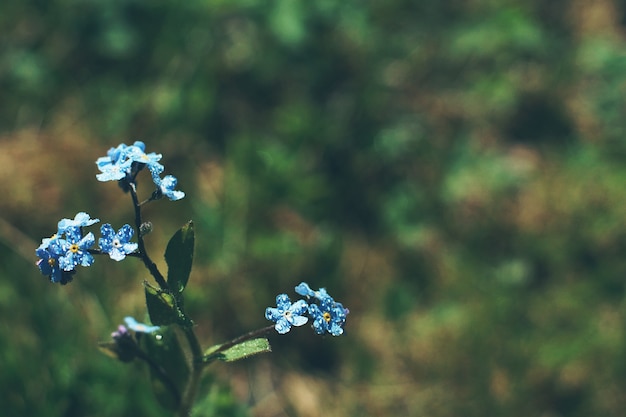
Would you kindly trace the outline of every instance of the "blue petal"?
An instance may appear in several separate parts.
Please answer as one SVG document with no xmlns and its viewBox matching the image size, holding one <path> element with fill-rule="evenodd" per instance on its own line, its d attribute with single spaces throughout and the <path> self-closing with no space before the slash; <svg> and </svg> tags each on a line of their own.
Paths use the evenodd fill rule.
<svg viewBox="0 0 626 417">
<path fill-rule="evenodd" d="M 75 219 L 63 219 L 58 222 L 58 229 L 59 233 L 63 233 L 68 229 L 72 227 L 77 228 L 89 226 L 94 224 L 100 221 L 99 219 L 91 219 L 87 213 L 83 212 L 76 213 Z"/>
<path fill-rule="evenodd" d="M 327 330 L 327 324 L 326 322 L 322 317 L 315 319 L 313 323 L 313 327 L 316 333 L 319 334 L 324 334 Z"/>
<path fill-rule="evenodd" d="M 275 327 L 276 331 L 280 334 L 284 334 L 290 331 L 291 325 L 284 317 L 279 319 L 276 323 Z"/>
<path fill-rule="evenodd" d="M 119 262 L 120 261 L 124 259 L 125 259 L 127 253 L 119 248 L 113 248 L 109 253 L 109 255 L 111 259 Z"/>
<path fill-rule="evenodd" d="M 278 309 L 282 312 L 286 311 L 290 308 L 291 304 L 289 297 L 285 294 L 280 294 L 276 296 L 276 304 Z"/>
<path fill-rule="evenodd" d="M 336 323 L 331 323 L 330 328 L 328 331 L 334 336 L 338 336 L 342 334 L 343 334 L 344 329 L 338 324 Z"/>
<path fill-rule="evenodd" d="M 145 147 L 146 147 L 145 143 L 142 141 L 135 141 L 132 145 L 138 148 L 142 151 L 145 151 Z"/>
<path fill-rule="evenodd" d="M 308 318 L 303 316 L 292 316 L 292 319 L 291 324 L 294 326 L 301 326 L 307 323 L 308 322 Z"/>
<path fill-rule="evenodd" d="M 313 297 L 321 301 L 327 298 L 331 298 L 328 294 L 325 288 L 321 288 L 317 291 L 312 290 L 308 284 L 303 282 L 296 286 L 295 289 L 296 293 L 305 296 L 309 297 Z"/>
<path fill-rule="evenodd" d="M 118 237 L 122 243 L 126 243 L 131 239 L 134 234 L 134 230 L 130 225 L 126 224 L 121 227 L 117 234 Z"/>
<path fill-rule="evenodd" d="M 302 282 L 297 286 L 295 288 L 295 292 L 299 294 L 299 295 L 312 297 L 316 294 L 315 293 L 306 282 Z"/>
<path fill-rule="evenodd" d="M 82 238 L 78 244 L 81 249 L 85 250 L 91 247 L 92 247 L 95 242 L 95 236 L 90 232 Z"/>
<path fill-rule="evenodd" d="M 293 314 L 298 316 L 308 310 L 308 304 L 303 300 L 299 300 L 293 304 L 289 307 L 289 311 Z"/>
<path fill-rule="evenodd" d="M 136 332 L 147 333 L 153 333 L 161 328 L 158 326 L 150 326 L 146 324 L 138 322 L 133 317 L 127 316 L 124 320 L 128 328 Z"/>
<path fill-rule="evenodd" d="M 170 175 L 165 176 L 162 180 L 158 176 L 153 175 L 153 179 L 155 183 L 160 190 L 162 194 L 169 198 L 170 200 L 175 201 L 184 198 L 185 194 L 184 192 L 174 190 L 177 184 L 177 180 L 174 176 Z"/>
<path fill-rule="evenodd" d="M 268 307 L 265 312 L 265 318 L 268 320 L 275 321 L 282 317 L 282 313 L 276 308 Z"/>
</svg>

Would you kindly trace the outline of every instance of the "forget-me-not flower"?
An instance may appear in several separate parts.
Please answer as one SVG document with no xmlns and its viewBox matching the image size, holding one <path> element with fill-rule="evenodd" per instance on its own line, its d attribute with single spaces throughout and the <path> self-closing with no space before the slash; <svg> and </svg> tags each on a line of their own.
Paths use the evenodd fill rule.
<svg viewBox="0 0 626 417">
<path fill-rule="evenodd" d="M 167 175 L 162 179 L 157 175 L 153 175 L 153 180 L 157 188 L 157 198 L 164 196 L 168 197 L 171 201 L 175 201 L 184 198 L 185 194 L 184 192 L 176 190 L 175 189 L 177 185 L 177 179 L 171 175 Z"/>
<path fill-rule="evenodd" d="M 301 282 L 295 289 L 296 293 L 303 296 L 317 298 L 315 299 L 322 300 L 329 296 L 325 288 L 321 288 L 317 291 L 312 290 L 309 285 L 305 282 Z"/>
<path fill-rule="evenodd" d="M 51 282 L 56 283 L 62 282 L 63 278 L 63 271 L 59 264 L 59 258 L 60 254 L 56 246 L 51 244 L 56 237 L 43 239 L 40 247 L 36 249 L 36 255 L 40 258 L 36 264 L 39 268 L 41 273 L 45 276 L 48 276 Z"/>
<path fill-rule="evenodd" d="M 322 334 L 329 333 L 334 336 L 342 335 L 344 330 L 343 327 L 346 320 L 346 316 L 349 312 L 349 310 L 345 309 L 341 303 L 335 302 L 330 296 L 319 301 L 319 304 L 310 304 L 308 310 L 313 322 L 313 328 L 317 334 Z"/>
<path fill-rule="evenodd" d="M 312 290 L 307 283 L 303 282 L 295 287 L 295 291 L 299 294 L 315 301 L 310 303 L 308 309 L 309 314 L 313 322 L 312 326 L 317 334 L 331 333 L 334 337 L 343 334 L 343 329 L 349 310 L 343 307 L 341 303 L 335 301 L 327 292 L 325 288 L 321 288 L 316 291 Z"/>
<path fill-rule="evenodd" d="M 76 272 L 75 269 L 65 270 L 63 268 L 62 256 L 66 254 L 66 250 L 64 247 L 66 240 L 59 237 L 60 235 L 56 234 L 49 238 L 43 238 L 41 244 L 36 250 L 36 255 L 40 258 L 36 263 L 41 273 L 49 278 L 50 282 L 64 285 L 72 281 L 73 276 Z"/>
<path fill-rule="evenodd" d="M 134 179 L 134 175 L 144 167 L 147 166 L 151 172 L 163 172 L 164 168 L 158 161 L 162 158 L 162 154 L 151 153 L 145 154 L 145 144 L 140 141 L 135 141 L 133 145 L 128 146 L 124 144 L 120 144 L 117 148 L 112 148 L 107 152 L 107 156 L 98 158 L 96 164 L 101 172 L 95 176 L 101 182 L 121 180 L 130 176 Z"/>
<path fill-rule="evenodd" d="M 129 152 L 128 149 L 130 147 L 124 144 L 120 144 L 117 148 L 110 148 L 105 157 L 100 157 L 96 160 L 96 164 L 101 173 L 96 175 L 97 179 L 102 182 L 109 181 L 114 181 L 124 179 L 130 172 L 133 160 L 127 157 Z"/>
<path fill-rule="evenodd" d="M 275 329 L 280 334 L 284 334 L 288 332 L 292 326 L 302 326 L 308 322 L 308 318 L 301 315 L 306 312 L 308 305 L 304 300 L 299 300 L 292 304 L 289 298 L 286 294 L 279 294 L 276 298 L 277 308 L 269 307 L 267 308 L 265 314 L 266 319 L 276 322 Z"/>
<path fill-rule="evenodd" d="M 60 267 L 65 271 L 69 271 L 74 270 L 77 265 L 85 266 L 89 266 L 94 263 L 94 258 L 88 250 L 95 242 L 94 234 L 90 232 L 86 235 L 82 237 L 80 227 L 69 227 L 65 232 L 66 239 L 58 239 L 62 254 L 59 258 Z"/>
<path fill-rule="evenodd" d="M 98 240 L 99 247 L 102 252 L 109 254 L 110 258 L 117 261 L 121 261 L 129 254 L 137 250 L 139 244 L 130 242 L 134 232 L 133 228 L 130 225 L 126 224 L 116 233 L 112 226 L 109 223 L 102 225 L 101 230 L 102 237 Z"/>
<path fill-rule="evenodd" d="M 152 174 L 157 173 L 157 175 L 164 171 L 163 165 L 158 162 L 162 159 L 162 155 L 152 152 L 148 154 L 145 153 L 145 144 L 140 141 L 136 141 L 132 147 L 129 147 L 128 156 L 132 161 L 147 166 Z"/>
</svg>

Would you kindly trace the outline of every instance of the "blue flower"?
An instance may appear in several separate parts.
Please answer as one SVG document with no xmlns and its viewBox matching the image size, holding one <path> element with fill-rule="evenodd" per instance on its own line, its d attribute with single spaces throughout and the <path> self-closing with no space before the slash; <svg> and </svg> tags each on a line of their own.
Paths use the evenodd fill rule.
<svg viewBox="0 0 626 417">
<path fill-rule="evenodd" d="M 164 168 L 159 162 L 163 155 L 152 152 L 148 154 L 145 153 L 145 143 L 138 141 L 131 147 L 129 147 L 128 156 L 132 161 L 139 164 L 143 164 L 148 167 L 152 175 L 157 175 L 163 172 Z"/>
<path fill-rule="evenodd" d="M 95 237 L 91 232 L 84 236 L 82 236 L 80 227 L 70 227 L 65 231 L 66 239 L 57 239 L 60 246 L 60 253 L 63 253 L 59 258 L 60 267 L 65 271 L 69 271 L 74 270 L 77 265 L 90 266 L 95 260 L 88 250 L 95 242 Z"/>
<path fill-rule="evenodd" d="M 96 163 L 101 173 L 95 176 L 101 182 L 122 180 L 128 177 L 134 178 L 134 175 L 146 166 L 153 172 L 161 173 L 165 168 L 158 162 L 162 157 L 162 154 L 151 153 L 145 154 L 145 144 L 140 141 L 135 141 L 133 145 L 128 146 L 124 144 L 120 144 L 117 148 L 112 148 L 107 152 L 107 156 L 98 158 Z"/>
<path fill-rule="evenodd" d="M 158 175 L 153 175 L 153 180 L 157 188 L 155 196 L 156 199 L 160 198 L 164 196 L 168 197 L 171 201 L 175 201 L 184 198 L 185 194 L 184 192 L 174 190 L 177 184 L 177 180 L 174 176 L 170 175 L 165 176 L 162 180 Z"/>
<path fill-rule="evenodd" d="M 73 220 L 69 219 L 63 219 L 58 222 L 58 233 L 59 235 L 65 232 L 68 228 L 73 227 L 84 227 L 92 225 L 100 221 L 99 219 L 91 219 L 88 213 L 82 212 L 78 212 Z"/>
<path fill-rule="evenodd" d="M 56 234 L 49 238 L 43 238 L 41 244 L 36 250 L 36 255 L 40 258 L 36 263 L 41 273 L 45 276 L 47 276 L 52 283 L 59 283 L 64 285 L 72 281 L 75 270 L 65 271 L 61 266 L 60 258 L 65 253 L 62 246 L 65 240 L 59 238 Z"/>
<path fill-rule="evenodd" d="M 132 160 L 127 157 L 129 151 L 128 146 L 124 144 L 120 144 L 117 148 L 110 148 L 105 157 L 101 157 L 96 160 L 96 163 L 101 173 L 96 175 L 97 179 L 102 182 L 120 180 L 125 178 L 131 171 Z"/>
<path fill-rule="evenodd" d="M 102 252 L 109 254 L 110 258 L 117 261 L 121 261 L 129 254 L 137 250 L 139 244 L 129 242 L 135 232 L 130 225 L 126 224 L 116 233 L 112 226 L 109 223 L 102 225 L 101 230 L 102 237 L 98 240 L 99 247 Z"/>
<path fill-rule="evenodd" d="M 308 322 L 308 318 L 301 315 L 307 311 L 308 304 L 303 300 L 299 300 L 292 304 L 289 298 L 286 294 L 279 294 L 276 299 L 277 308 L 268 307 L 265 312 L 266 319 L 276 322 L 275 329 L 280 335 L 289 332 L 291 326 L 302 326 Z"/>
<path fill-rule="evenodd" d="M 313 321 L 313 327 L 317 334 L 322 334 L 329 333 L 335 336 L 343 335 L 343 328 L 349 310 L 343 307 L 341 303 L 335 301 L 327 292 L 324 287 L 316 291 L 312 290 L 307 283 L 303 282 L 294 288 L 297 293 L 308 298 L 314 298 L 317 302 L 309 304 L 308 311 Z"/>
<path fill-rule="evenodd" d="M 317 291 L 312 290 L 308 284 L 302 281 L 295 289 L 296 293 L 303 296 L 317 298 L 315 299 L 322 300 L 329 296 L 325 288 L 321 288 Z"/>
<path fill-rule="evenodd" d="M 99 222 L 99 219 L 91 219 L 87 213 L 83 212 L 78 212 L 74 219 L 63 219 L 58 222 L 58 226 L 57 233 L 51 237 L 42 239 L 42 243 L 36 250 L 36 255 L 40 258 L 36 263 L 43 275 L 48 276 L 51 282 L 65 284 L 71 282 L 77 265 L 90 266 L 94 261 L 93 256 L 89 252 L 89 248 L 94 245 L 95 239 L 92 233 L 82 236 L 82 228 Z"/>
<path fill-rule="evenodd" d="M 153 333 L 159 330 L 161 328 L 158 326 L 152 326 L 139 322 L 132 317 L 128 316 L 124 318 L 124 320 L 128 328 L 136 332 L 143 333 Z"/>
<path fill-rule="evenodd" d="M 346 320 L 346 316 L 349 312 L 349 310 L 344 308 L 342 304 L 334 301 L 330 296 L 319 301 L 319 304 L 309 304 L 309 313 L 313 321 L 313 328 L 317 334 L 322 334 L 329 333 L 334 336 L 338 336 L 344 333 L 343 327 Z"/>
<path fill-rule="evenodd" d="M 59 267 L 59 258 L 60 254 L 52 247 L 50 245 L 55 237 L 51 238 L 43 239 L 40 247 L 36 249 L 36 254 L 40 259 L 35 263 L 39 268 L 41 273 L 45 276 L 48 276 L 51 282 L 57 283 L 62 281 L 63 270 Z"/>
</svg>

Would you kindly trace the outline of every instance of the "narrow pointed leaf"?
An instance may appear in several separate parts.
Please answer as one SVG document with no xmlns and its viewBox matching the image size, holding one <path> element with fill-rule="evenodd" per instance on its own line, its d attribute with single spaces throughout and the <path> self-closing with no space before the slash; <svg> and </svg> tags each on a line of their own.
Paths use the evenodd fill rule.
<svg viewBox="0 0 626 417">
<path fill-rule="evenodd" d="M 191 270 L 193 259 L 195 237 L 193 221 L 190 221 L 175 233 L 170 240 L 165 251 L 165 257 L 168 267 L 168 275 L 167 280 L 169 285 L 172 290 L 178 293 L 182 293 L 187 284 Z"/>
<path fill-rule="evenodd" d="M 203 359 L 204 362 L 211 362 L 215 360 L 221 360 L 227 362 L 231 362 L 243 359 L 260 353 L 271 352 L 271 347 L 267 338 L 257 338 L 240 343 L 218 353 L 214 353 L 219 350 L 222 345 L 217 345 L 210 348 L 205 352 Z"/>
</svg>

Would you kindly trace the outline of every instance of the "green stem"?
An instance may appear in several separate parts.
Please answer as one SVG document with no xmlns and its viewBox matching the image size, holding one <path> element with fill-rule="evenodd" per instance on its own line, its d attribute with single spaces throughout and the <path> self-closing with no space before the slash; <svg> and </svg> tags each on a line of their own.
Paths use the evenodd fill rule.
<svg viewBox="0 0 626 417">
<path fill-rule="evenodd" d="M 198 391 L 203 368 L 202 357 L 202 349 L 198 340 L 192 327 L 180 326 L 185 335 L 192 354 L 192 366 L 190 378 L 184 394 L 181 400 L 179 410 L 179 416 L 184 417 L 190 416 L 194 401 Z M 169 291 L 169 287 L 165 279 L 147 253 L 141 230 L 142 221 L 141 210 L 141 206 L 150 200 L 150 199 L 140 203 L 138 199 L 135 182 L 130 182 L 129 188 L 135 212 L 135 228 L 137 232 L 138 240 L 138 253 L 147 269 L 154 278 L 162 290 Z M 144 355 L 142 359 L 146 360 L 150 366 L 158 372 L 163 370 Z M 173 384 L 168 384 L 172 393 L 180 399 L 180 394 Z"/>
<path fill-rule="evenodd" d="M 142 235 L 140 231 L 142 223 L 141 206 L 138 200 L 135 182 L 129 184 L 130 192 L 135 212 L 135 227 L 138 239 L 138 249 L 144 264 L 150 273 L 154 278 L 162 290 L 169 290 L 169 287 L 165 279 L 147 253 Z"/>
<path fill-rule="evenodd" d="M 182 329 L 186 337 L 192 353 L 192 369 L 190 379 L 181 403 L 179 410 L 179 417 L 189 417 L 197 394 L 203 369 L 220 353 L 238 344 L 258 337 L 269 332 L 274 329 L 274 324 L 269 326 L 249 332 L 243 335 L 233 339 L 221 345 L 207 357 L 203 357 L 201 347 L 192 328 L 183 327 Z"/>
<path fill-rule="evenodd" d="M 176 402 L 180 402 L 181 395 L 178 389 L 167 373 L 160 365 L 155 362 L 146 354 L 140 349 L 136 347 L 135 353 L 138 358 L 146 362 L 154 372 L 158 375 L 160 380 L 165 384 L 172 395 L 173 395 Z"/>
<path fill-rule="evenodd" d="M 187 417 L 191 415 L 191 411 L 198 391 L 203 368 L 202 357 L 202 349 L 193 329 L 190 327 L 181 327 L 187 339 L 192 355 L 192 367 L 189 382 L 186 388 L 179 410 L 179 417 Z"/>
</svg>

